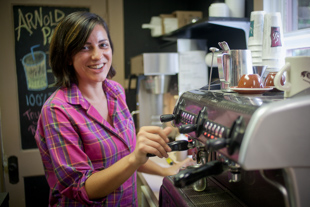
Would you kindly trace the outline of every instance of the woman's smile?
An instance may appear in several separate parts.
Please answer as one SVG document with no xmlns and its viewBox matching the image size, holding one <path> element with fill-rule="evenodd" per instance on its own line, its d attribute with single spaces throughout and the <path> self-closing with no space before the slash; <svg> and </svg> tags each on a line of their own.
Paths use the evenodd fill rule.
<svg viewBox="0 0 310 207">
<path fill-rule="evenodd" d="M 97 65 L 94 65 L 88 66 L 89 68 L 94 69 L 102 69 L 104 65 L 105 64 L 101 64 Z"/>
</svg>

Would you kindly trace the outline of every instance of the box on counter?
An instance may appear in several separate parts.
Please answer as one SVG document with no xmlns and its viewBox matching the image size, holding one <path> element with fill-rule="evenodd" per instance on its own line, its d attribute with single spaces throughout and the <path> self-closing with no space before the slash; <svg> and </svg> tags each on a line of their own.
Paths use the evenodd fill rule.
<svg viewBox="0 0 310 207">
<path fill-rule="evenodd" d="M 176 17 L 172 14 L 160 14 L 161 19 L 162 23 L 162 34 L 165 34 L 173 31 L 177 29 L 178 29 L 178 21 Z"/>
<path fill-rule="evenodd" d="M 176 17 L 178 21 L 178 28 L 180 28 L 188 24 L 192 23 L 192 20 L 195 19 L 201 19 L 203 15 L 201 11 L 176 11 L 172 13 L 174 17 Z"/>
<path fill-rule="evenodd" d="M 174 75 L 178 73 L 178 67 L 179 69 L 178 63 L 179 61 L 177 52 L 164 52 L 160 53 L 145 53 L 135 56 L 131 58 L 131 74 L 135 74 L 137 75 L 141 74 L 148 75 Z"/>
</svg>

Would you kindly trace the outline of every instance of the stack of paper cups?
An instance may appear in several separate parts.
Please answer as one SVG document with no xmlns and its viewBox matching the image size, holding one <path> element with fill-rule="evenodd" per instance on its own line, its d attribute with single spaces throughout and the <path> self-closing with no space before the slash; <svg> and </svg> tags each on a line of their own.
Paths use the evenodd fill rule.
<svg viewBox="0 0 310 207">
<path fill-rule="evenodd" d="M 253 11 L 252 13 L 251 11 L 250 22 L 250 27 L 248 43 L 248 49 L 251 50 L 252 58 L 252 65 L 255 66 L 261 66 L 263 65 L 262 60 L 263 40 L 264 20 L 264 16 L 266 12 L 262 11 Z"/>
<path fill-rule="evenodd" d="M 263 40 L 262 61 L 263 65 L 267 65 L 267 68 L 263 77 L 267 76 L 269 72 L 276 72 L 280 70 L 285 63 L 285 51 L 283 35 L 283 28 L 282 24 L 281 15 L 278 11 L 273 13 L 266 13 L 264 16 L 264 31 Z"/>
</svg>

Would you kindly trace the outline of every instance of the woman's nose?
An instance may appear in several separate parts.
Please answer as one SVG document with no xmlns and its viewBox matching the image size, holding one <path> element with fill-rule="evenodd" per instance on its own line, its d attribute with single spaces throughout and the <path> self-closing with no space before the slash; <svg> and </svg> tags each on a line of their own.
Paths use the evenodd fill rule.
<svg viewBox="0 0 310 207">
<path fill-rule="evenodd" d="M 92 59 L 99 59 L 103 56 L 103 52 L 98 48 L 94 48 L 92 52 Z"/>
</svg>

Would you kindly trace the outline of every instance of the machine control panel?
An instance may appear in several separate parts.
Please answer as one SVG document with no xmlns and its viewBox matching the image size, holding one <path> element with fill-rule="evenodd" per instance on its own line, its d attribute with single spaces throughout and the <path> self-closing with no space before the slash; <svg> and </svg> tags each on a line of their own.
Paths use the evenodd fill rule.
<svg viewBox="0 0 310 207">
<path fill-rule="evenodd" d="M 245 128 L 244 124 L 244 120 L 242 116 L 237 118 L 233 123 L 231 127 L 228 127 L 218 123 L 214 120 L 211 120 L 208 115 L 208 112 L 212 113 L 212 111 L 208 105 L 201 106 L 200 110 L 197 108 L 193 109 L 189 107 L 187 101 L 183 99 L 176 106 L 173 114 L 161 115 L 161 122 L 172 121 L 173 125 L 179 128 L 179 132 L 185 134 L 189 134 L 191 138 L 207 140 L 205 143 L 209 149 L 218 150 L 223 148 L 227 148 L 228 153 L 231 155 L 240 147 L 242 140 Z M 200 137 L 203 135 L 204 139 Z"/>
<path fill-rule="evenodd" d="M 210 120 L 207 120 L 204 124 L 203 128 L 203 132 L 202 134 L 207 138 L 212 138 L 210 139 L 217 138 L 227 138 L 228 135 L 230 130 L 228 129 L 230 128 L 221 125 L 217 123 Z"/>
</svg>

